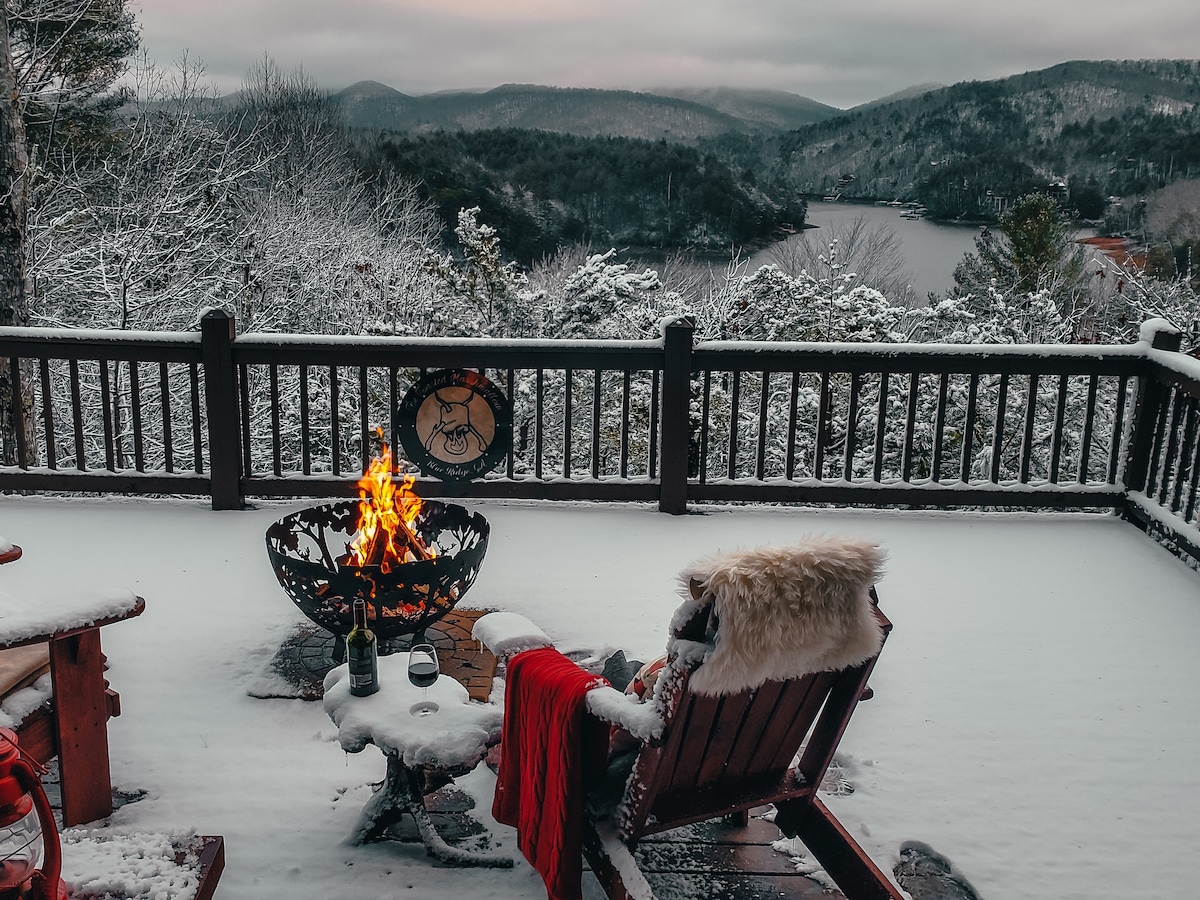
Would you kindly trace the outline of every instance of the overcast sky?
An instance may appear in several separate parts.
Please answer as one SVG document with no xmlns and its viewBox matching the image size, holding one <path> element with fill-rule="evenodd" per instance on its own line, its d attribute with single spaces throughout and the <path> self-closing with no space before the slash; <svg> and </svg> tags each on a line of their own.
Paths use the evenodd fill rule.
<svg viewBox="0 0 1200 900">
<path fill-rule="evenodd" d="M 993 79 L 1074 59 L 1195 58 L 1200 55 L 1200 4 L 1192 0 L 1143 0 L 1136 4 L 1111 0 L 836 0 L 363 0 L 137 0 L 145 50 L 156 63 L 172 63 L 186 53 L 206 66 L 208 78 L 223 91 L 236 90 L 249 67 L 266 53 L 286 70 L 301 67 L 322 85 L 334 91 L 360 80 L 376 80 L 410 95 L 515 82 L 574 87 L 645 89 L 660 86 L 728 86 L 783 89 L 844 109 L 917 84 Z"/>
</svg>

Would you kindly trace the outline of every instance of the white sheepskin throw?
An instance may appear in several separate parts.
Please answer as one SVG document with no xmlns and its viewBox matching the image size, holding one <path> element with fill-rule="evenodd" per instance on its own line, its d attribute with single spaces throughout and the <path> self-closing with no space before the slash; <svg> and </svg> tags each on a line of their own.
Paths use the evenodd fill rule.
<svg viewBox="0 0 1200 900">
<path fill-rule="evenodd" d="M 685 621 L 696 604 L 714 603 L 718 621 L 715 646 L 689 680 L 693 692 L 711 695 L 733 693 L 773 680 L 787 680 L 812 672 L 838 670 L 859 664 L 879 652 L 884 635 L 873 614 L 868 590 L 880 575 L 885 555 L 879 546 L 859 539 L 809 537 L 792 546 L 774 546 L 717 554 L 689 566 L 680 575 L 681 589 L 688 601 L 676 614 L 675 621 Z"/>
</svg>

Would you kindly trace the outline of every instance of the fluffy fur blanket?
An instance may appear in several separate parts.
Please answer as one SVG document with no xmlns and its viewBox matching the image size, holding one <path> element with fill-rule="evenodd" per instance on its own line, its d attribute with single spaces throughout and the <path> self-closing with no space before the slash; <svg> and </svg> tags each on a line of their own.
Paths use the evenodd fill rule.
<svg viewBox="0 0 1200 900">
<path fill-rule="evenodd" d="M 786 680 L 811 672 L 836 670 L 859 664 L 879 652 L 884 636 L 872 613 L 869 590 L 880 574 L 885 555 L 880 547 L 862 540 L 812 536 L 797 544 L 715 554 L 690 566 L 680 574 L 681 591 L 687 599 L 674 621 L 684 621 L 697 604 L 714 604 L 718 624 L 715 645 L 689 680 L 692 690 L 712 695 L 737 692 L 773 680 Z"/>
</svg>

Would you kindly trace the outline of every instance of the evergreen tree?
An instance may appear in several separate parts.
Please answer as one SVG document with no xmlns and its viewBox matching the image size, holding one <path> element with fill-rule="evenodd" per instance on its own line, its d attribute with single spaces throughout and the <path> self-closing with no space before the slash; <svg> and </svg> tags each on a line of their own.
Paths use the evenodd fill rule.
<svg viewBox="0 0 1200 900">
<path fill-rule="evenodd" d="M 9 22 L 9 35 L 17 89 L 30 141 L 45 154 L 62 141 L 95 141 L 100 137 L 113 111 L 128 99 L 128 91 L 113 87 L 126 69 L 126 62 L 138 47 L 140 35 L 134 15 L 128 8 L 128 0 L 3 0 Z"/>
<path fill-rule="evenodd" d="M 1069 226 L 1054 200 L 1045 194 L 1032 193 L 1018 199 L 1000 221 L 1000 233 L 986 227 L 975 240 L 976 252 L 966 254 L 954 273 L 956 296 L 971 295 L 986 305 L 993 290 L 1015 297 L 1028 297 L 1042 293 L 1049 295 L 1066 318 L 1083 313 L 1087 294 L 1085 270 L 1086 252 L 1072 240 Z"/>
</svg>

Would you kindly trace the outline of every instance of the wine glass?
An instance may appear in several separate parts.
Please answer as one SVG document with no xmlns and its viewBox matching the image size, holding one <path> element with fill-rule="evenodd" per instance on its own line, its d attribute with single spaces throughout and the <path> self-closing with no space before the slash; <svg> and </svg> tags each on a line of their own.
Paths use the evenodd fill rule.
<svg viewBox="0 0 1200 900">
<path fill-rule="evenodd" d="M 423 700 L 410 707 L 410 714 L 419 717 L 430 715 L 439 709 L 438 703 L 427 700 L 427 689 L 437 681 L 439 674 L 439 665 L 435 648 L 429 642 L 413 645 L 409 652 L 408 675 L 411 684 L 423 689 Z"/>
</svg>

